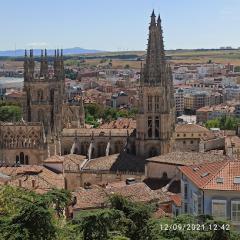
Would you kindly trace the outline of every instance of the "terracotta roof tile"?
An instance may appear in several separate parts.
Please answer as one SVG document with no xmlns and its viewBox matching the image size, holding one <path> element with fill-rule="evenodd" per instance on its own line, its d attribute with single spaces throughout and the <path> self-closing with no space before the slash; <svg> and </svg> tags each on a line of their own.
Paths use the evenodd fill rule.
<svg viewBox="0 0 240 240">
<path fill-rule="evenodd" d="M 170 198 L 177 207 L 181 207 L 182 199 L 181 200 L 181 195 L 177 194 L 173 194 L 169 196 L 171 197 Z"/>
<path fill-rule="evenodd" d="M 64 183 L 64 178 L 62 174 L 57 174 L 42 166 L 32 165 L 21 165 L 23 166 L 15 167 L 0 167 L 0 173 L 10 176 L 10 179 L 7 180 L 7 184 L 18 186 L 20 181 L 22 182 L 22 187 L 26 188 L 31 189 L 38 192 L 45 192 L 51 189 L 55 188 L 62 189 L 65 187 Z M 33 181 L 36 182 L 33 187 Z"/>
<path fill-rule="evenodd" d="M 197 152 L 172 152 L 170 153 L 150 158 L 147 159 L 148 162 L 155 162 L 172 164 L 179 165 L 189 165 L 205 163 L 210 162 L 222 161 L 228 159 L 230 159 L 230 157 L 224 155 L 208 153 L 207 152 L 203 153 Z"/>
<path fill-rule="evenodd" d="M 166 194 L 162 192 L 161 193 L 156 191 L 151 190 L 147 185 L 142 182 L 131 184 L 130 185 L 116 184 L 111 184 L 104 188 L 99 187 L 95 186 L 91 189 L 85 189 L 81 188 L 74 192 L 74 196 L 76 196 L 78 202 L 74 205 L 73 209 L 80 209 L 97 208 L 104 207 L 110 195 L 115 194 L 123 196 L 127 198 L 132 201 L 145 203 L 154 201 L 159 202 L 166 202 L 165 200 L 163 201 L 164 195 L 168 199 Z"/>
<path fill-rule="evenodd" d="M 119 171 L 140 172 L 144 172 L 144 168 L 145 160 L 134 155 L 128 154 L 124 152 L 123 152 L 119 154 L 115 154 L 98 158 L 92 159 L 85 164 L 83 168 L 85 170 L 98 170 L 115 171 Z"/>
<path fill-rule="evenodd" d="M 206 133 L 210 131 L 206 128 L 202 126 L 196 124 L 192 124 L 188 123 L 190 124 L 181 124 L 176 126 L 175 131 L 177 133 L 199 133 L 206 132 Z"/>
<path fill-rule="evenodd" d="M 239 177 L 240 179 L 240 160 L 231 160 L 227 161 L 224 161 L 205 164 L 189 166 L 185 166 L 179 167 L 180 171 L 185 175 L 195 184 L 200 188 L 202 189 L 217 190 L 227 190 L 240 191 L 240 183 L 234 183 L 234 178 Z"/>
</svg>

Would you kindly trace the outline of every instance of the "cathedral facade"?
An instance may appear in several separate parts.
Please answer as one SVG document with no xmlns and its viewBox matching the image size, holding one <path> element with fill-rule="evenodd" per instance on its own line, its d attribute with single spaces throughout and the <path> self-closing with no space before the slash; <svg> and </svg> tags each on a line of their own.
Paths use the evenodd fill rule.
<svg viewBox="0 0 240 240">
<path fill-rule="evenodd" d="M 29 56 L 26 50 L 24 65 L 24 87 L 23 120 L 19 123 L 0 123 L 0 161 L 5 164 L 41 164 L 44 159 L 53 155 L 77 154 L 84 155 L 89 159 L 106 156 L 124 151 L 129 154 L 136 155 L 140 158 L 146 158 L 167 153 L 172 151 L 172 138 L 175 126 L 175 112 L 172 75 L 170 67 L 166 61 L 163 40 L 163 36 L 160 16 L 157 20 L 153 11 L 151 18 L 147 51 L 146 62 L 141 70 L 141 75 L 139 91 L 139 112 L 137 116 L 137 120 L 136 129 L 93 129 L 85 128 L 84 108 L 82 98 L 68 100 L 65 94 L 64 59 L 62 51 L 56 50 L 53 63 L 49 64 L 48 60 L 47 51 L 42 51 L 40 61 L 40 68 L 37 70 L 32 49 Z M 11 151 L 11 155 L 7 154 Z"/>
</svg>

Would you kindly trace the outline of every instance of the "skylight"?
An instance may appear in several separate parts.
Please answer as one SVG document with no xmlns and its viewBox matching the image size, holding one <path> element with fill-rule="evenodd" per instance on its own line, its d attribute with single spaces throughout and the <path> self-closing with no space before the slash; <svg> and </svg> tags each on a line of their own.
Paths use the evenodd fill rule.
<svg viewBox="0 0 240 240">
<path fill-rule="evenodd" d="M 219 177 L 217 178 L 216 179 L 216 183 L 223 183 L 224 182 L 224 178 L 223 177 Z"/>
<path fill-rule="evenodd" d="M 195 171 L 200 170 L 198 169 L 200 168 L 196 167 L 192 169 L 194 170 L 192 171 Z"/>
<path fill-rule="evenodd" d="M 210 174 L 207 172 L 203 173 L 201 176 L 202 178 L 208 176 Z"/>
<path fill-rule="evenodd" d="M 240 184 L 240 176 L 236 176 L 235 178 L 234 176 L 234 183 L 236 184 Z"/>
</svg>

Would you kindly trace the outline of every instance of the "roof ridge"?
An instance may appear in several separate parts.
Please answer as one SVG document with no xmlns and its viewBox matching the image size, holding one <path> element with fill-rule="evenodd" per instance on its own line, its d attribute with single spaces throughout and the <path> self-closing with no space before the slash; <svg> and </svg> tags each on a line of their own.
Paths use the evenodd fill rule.
<svg viewBox="0 0 240 240">
<path fill-rule="evenodd" d="M 216 162 L 214 163 L 218 163 L 225 162 L 225 164 L 223 164 L 223 166 L 219 169 L 218 170 L 204 185 L 204 186 L 201 187 L 204 188 L 207 186 L 207 183 L 208 185 L 210 181 L 214 179 L 212 178 L 215 178 L 218 173 L 222 170 L 224 169 L 222 168 L 225 168 L 227 164 L 228 164 L 232 161 L 230 160 L 223 160 L 225 161 Z"/>
</svg>

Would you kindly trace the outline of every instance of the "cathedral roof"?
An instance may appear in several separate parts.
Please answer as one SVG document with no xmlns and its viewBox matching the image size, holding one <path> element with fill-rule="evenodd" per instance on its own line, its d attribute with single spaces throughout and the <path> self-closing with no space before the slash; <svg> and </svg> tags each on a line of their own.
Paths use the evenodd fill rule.
<svg viewBox="0 0 240 240">
<path fill-rule="evenodd" d="M 141 158 L 134 155 L 128 154 L 124 152 L 123 152 L 119 154 L 115 154 L 107 156 L 96 158 L 89 161 L 84 165 L 83 170 L 95 170 L 110 171 L 135 172 L 139 172 L 143 173 L 144 172 L 144 168 L 145 160 Z"/>
<path fill-rule="evenodd" d="M 194 152 L 172 152 L 170 153 L 150 158 L 149 158 L 145 161 L 149 162 L 164 163 L 174 165 L 189 165 L 205 163 L 210 162 L 212 162 L 221 161 L 226 160 L 231 158 L 225 155 L 215 154 L 204 152 L 206 153 Z"/>
<path fill-rule="evenodd" d="M 89 129 L 85 128 L 72 129 L 64 128 L 62 132 L 62 136 L 92 136 L 92 134 L 95 136 L 109 136 L 111 130 L 111 136 L 127 136 L 129 132 L 129 136 L 132 133 L 134 129 L 114 129 L 93 128 Z"/>
<path fill-rule="evenodd" d="M 44 160 L 44 163 L 66 163 L 64 164 L 71 162 L 75 163 L 76 164 L 82 163 L 86 158 L 87 157 L 83 155 L 69 154 L 67 155 L 60 156 L 58 155 L 54 155 Z"/>
</svg>

